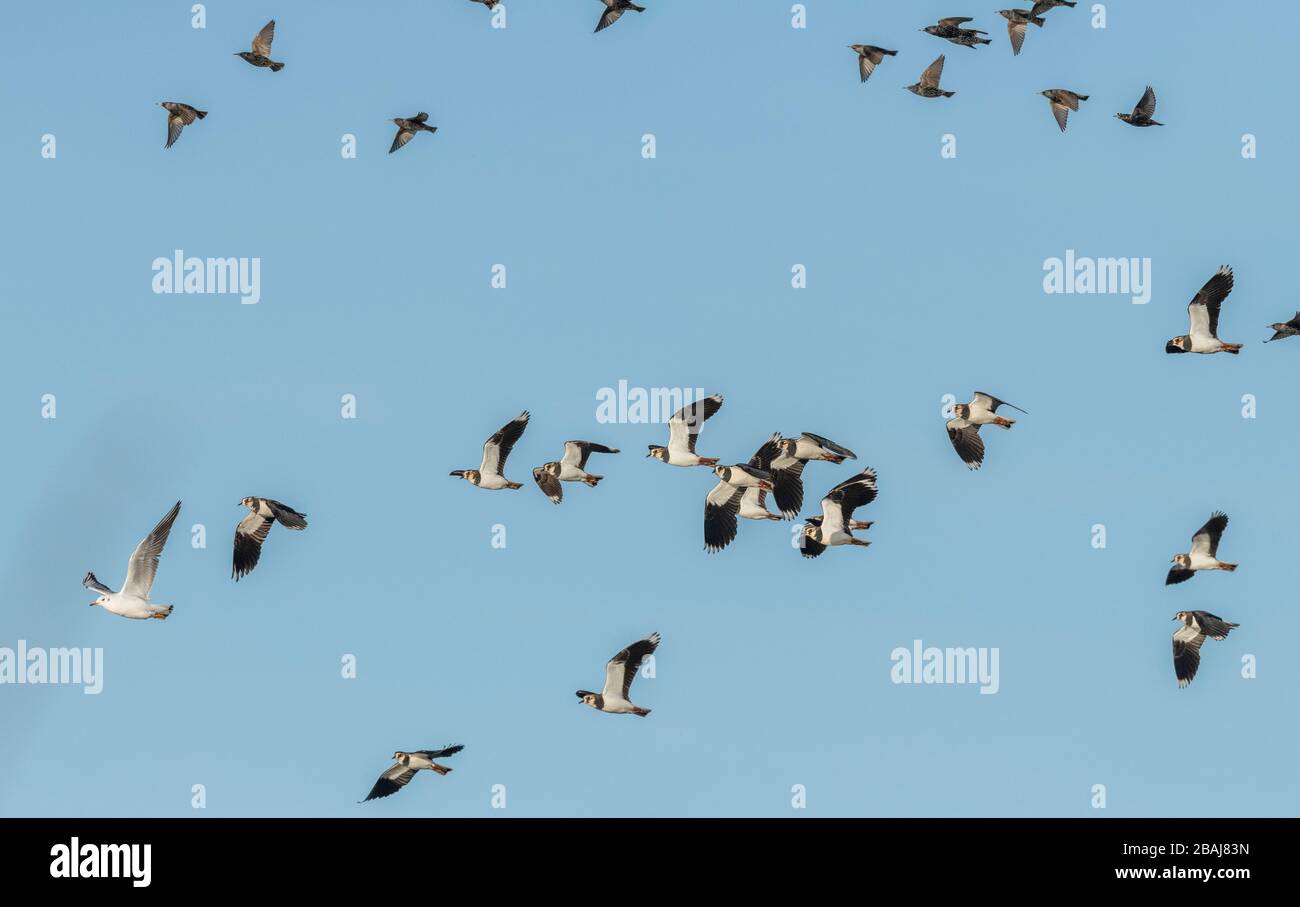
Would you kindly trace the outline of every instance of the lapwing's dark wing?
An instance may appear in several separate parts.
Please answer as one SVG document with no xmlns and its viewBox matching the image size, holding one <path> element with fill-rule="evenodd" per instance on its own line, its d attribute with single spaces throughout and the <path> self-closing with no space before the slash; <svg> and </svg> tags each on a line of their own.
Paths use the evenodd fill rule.
<svg viewBox="0 0 1300 907">
<path fill-rule="evenodd" d="M 1189 304 L 1188 309 L 1193 334 L 1199 319 L 1203 319 L 1202 324 L 1206 326 L 1210 335 L 1217 338 L 1217 330 L 1222 302 L 1231 293 L 1234 283 L 1234 276 L 1230 267 L 1222 266 L 1206 283 Z"/>
<path fill-rule="evenodd" d="M 503 475 L 507 459 L 514 445 L 522 435 L 530 418 L 529 411 L 525 411 L 508 423 L 490 437 L 484 446 L 483 455 L 480 471 L 484 473 L 492 473 Z"/>
<path fill-rule="evenodd" d="M 1200 660 L 1200 648 L 1205 638 L 1204 633 L 1185 625 L 1178 628 L 1173 635 L 1172 646 L 1175 671 L 1179 687 L 1186 687 L 1196 675 Z"/>
<path fill-rule="evenodd" d="M 464 745 L 452 745 L 441 749 L 435 750 L 414 751 L 418 754 L 430 759 L 440 758 L 454 755 L 464 749 Z"/>
<path fill-rule="evenodd" d="M 266 499 L 275 519 L 282 525 L 291 530 L 304 530 L 307 526 L 306 515 L 298 512 L 292 508 L 277 501 Z"/>
<path fill-rule="evenodd" d="M 680 449 L 683 441 L 690 452 L 695 453 L 697 436 L 704 423 L 719 410 L 723 402 L 723 397 L 714 394 L 685 406 L 672 416 L 669 421 L 670 440 L 668 446 Z"/>
<path fill-rule="evenodd" d="M 976 391 L 974 395 L 974 402 L 979 403 L 992 412 L 996 412 L 999 407 L 1004 405 L 1028 415 L 1027 411 L 985 392 L 980 391 Z"/>
<path fill-rule="evenodd" d="M 274 521 L 253 512 L 249 512 L 237 525 L 234 539 L 233 554 L 232 577 L 237 581 L 252 571 L 259 561 L 262 546 Z"/>
<path fill-rule="evenodd" d="M 808 536 L 805 530 L 800 540 L 800 552 L 803 557 L 811 559 L 819 556 L 826 550 L 826 546 Z"/>
<path fill-rule="evenodd" d="M 1216 557 L 1220 539 L 1229 522 L 1228 516 L 1222 512 L 1216 511 L 1212 516 L 1194 535 L 1192 539 L 1192 554 L 1204 554 L 1210 557 Z"/>
<path fill-rule="evenodd" d="M 363 802 L 392 795 L 408 784 L 418 771 L 415 769 L 406 767 L 396 762 L 378 778 L 368 795 Z"/>
<path fill-rule="evenodd" d="M 615 655 L 607 664 L 606 685 L 604 695 L 609 697 L 612 690 L 621 690 L 622 699 L 628 699 L 631 684 L 645 658 L 655 651 L 661 640 L 657 632 L 644 639 L 638 640 Z"/>
<path fill-rule="evenodd" d="M 853 511 L 874 501 L 878 494 L 876 473 L 869 466 L 857 475 L 835 486 L 827 496 L 834 499 L 839 503 L 845 527 L 852 518 Z"/>
<path fill-rule="evenodd" d="M 704 520 L 704 535 L 706 552 L 715 553 L 726 548 L 734 539 L 737 533 L 737 518 L 744 489 L 733 486 L 722 480 L 706 496 Z"/>
<path fill-rule="evenodd" d="M 593 452 L 597 453 L 614 454 L 619 453 L 619 449 L 587 441 L 575 440 L 565 441 L 565 452 L 561 462 L 566 464 L 575 466 L 584 471 L 590 455 Z"/>
<path fill-rule="evenodd" d="M 545 467 L 539 467 L 532 470 L 534 480 L 543 493 L 555 504 L 561 503 L 563 495 L 562 483 L 559 478 Z"/>
<path fill-rule="evenodd" d="M 1206 636 L 1215 640 L 1222 640 L 1226 638 L 1231 630 L 1237 628 L 1238 624 L 1226 621 L 1216 615 L 1203 611 L 1194 611 L 1197 622 Z"/>
<path fill-rule="evenodd" d="M 947 424 L 947 430 L 950 441 L 961 459 L 972 470 L 978 469 L 982 464 L 985 453 L 984 444 L 979 433 L 979 427 L 961 419 L 952 419 Z"/>
<path fill-rule="evenodd" d="M 849 459 L 857 459 L 856 454 L 848 448 L 822 436 L 809 432 L 803 432 L 802 434 L 811 439 L 826 449 L 836 454 Z"/>
<path fill-rule="evenodd" d="M 1194 575 L 1194 571 L 1181 568 L 1176 565 L 1169 570 L 1166 580 L 1166 585 L 1172 585 L 1181 583 L 1189 579 Z"/>
</svg>

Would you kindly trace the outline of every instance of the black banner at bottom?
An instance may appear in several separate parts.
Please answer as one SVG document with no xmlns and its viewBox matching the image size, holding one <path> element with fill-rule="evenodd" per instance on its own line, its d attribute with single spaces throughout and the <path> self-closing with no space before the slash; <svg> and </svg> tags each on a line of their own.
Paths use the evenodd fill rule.
<svg viewBox="0 0 1300 907">
<path fill-rule="evenodd" d="M 672 820 L 631 818 L 574 820 L 68 819 L 0 819 L 0 861 L 6 881 L 72 891 L 146 889 L 173 892 L 261 892 L 279 887 L 333 893 L 352 884 L 432 885 L 440 889 L 490 880 L 493 890 L 539 884 L 534 872 L 576 891 L 613 881 L 628 884 L 652 868 L 651 888 L 676 878 L 727 885 L 733 895 L 749 890 L 770 894 L 772 886 L 814 873 L 819 885 L 843 880 L 856 886 L 924 883 L 927 889 L 966 888 L 978 881 L 981 890 L 1033 890 L 1101 885 L 1180 893 L 1194 886 L 1229 895 L 1246 882 L 1289 879 L 1287 859 L 1299 822 L 1288 819 L 1004 819 Z"/>
</svg>

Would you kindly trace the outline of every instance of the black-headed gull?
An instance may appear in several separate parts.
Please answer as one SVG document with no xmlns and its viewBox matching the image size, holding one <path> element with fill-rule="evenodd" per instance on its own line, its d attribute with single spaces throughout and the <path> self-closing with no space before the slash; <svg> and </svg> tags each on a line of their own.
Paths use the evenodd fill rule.
<svg viewBox="0 0 1300 907">
<path fill-rule="evenodd" d="M 83 586 L 101 594 L 90 606 L 97 605 L 114 614 L 131 619 L 166 619 L 173 610 L 173 605 L 150 603 L 149 596 L 158 568 L 160 556 L 181 507 L 179 500 L 139 544 L 131 555 L 122 589 L 115 592 L 97 580 L 93 573 L 88 572 L 83 580 Z"/>
</svg>

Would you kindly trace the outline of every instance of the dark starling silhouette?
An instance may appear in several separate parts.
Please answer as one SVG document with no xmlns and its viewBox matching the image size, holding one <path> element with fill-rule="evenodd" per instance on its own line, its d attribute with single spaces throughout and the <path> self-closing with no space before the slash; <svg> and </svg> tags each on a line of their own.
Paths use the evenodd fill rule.
<svg viewBox="0 0 1300 907">
<path fill-rule="evenodd" d="M 411 118 L 395 118 L 391 121 L 398 127 L 398 131 L 390 148 L 390 154 L 407 144 L 417 132 L 423 131 L 435 134 L 438 128 L 425 125 L 429 115 L 423 111 Z"/>
<path fill-rule="evenodd" d="M 271 19 L 254 38 L 251 45 L 251 51 L 240 52 L 236 54 L 250 64 L 259 67 L 269 67 L 273 72 L 277 72 L 284 68 L 284 63 L 270 60 L 271 48 L 274 37 L 275 21 Z"/>
<path fill-rule="evenodd" d="M 1156 97 L 1153 89 L 1148 85 L 1143 95 L 1131 114 L 1118 113 L 1114 115 L 1127 124 L 1138 127 L 1159 126 L 1165 125 L 1152 119 L 1156 105 Z"/>
<path fill-rule="evenodd" d="M 627 0 L 601 0 L 607 8 L 601 16 L 594 31 L 598 32 L 610 26 L 622 16 L 624 12 L 629 10 L 639 12 L 645 11 L 645 7 L 639 6 Z"/>
<path fill-rule="evenodd" d="M 882 62 L 884 56 L 896 56 L 898 51 L 890 50 L 870 45 L 856 44 L 848 47 L 859 55 L 859 69 L 861 82 L 867 81 L 877 65 Z"/>
<path fill-rule="evenodd" d="M 1073 8 L 1078 4 L 1072 0 L 1038 0 L 1033 6 L 1030 12 L 1030 16 L 1037 17 L 1051 10 L 1063 6 Z"/>
<path fill-rule="evenodd" d="M 905 88 L 919 96 L 928 98 L 949 97 L 953 96 L 956 92 L 943 90 L 939 86 L 945 59 L 944 55 L 940 55 L 922 74 L 918 82 Z"/>
<path fill-rule="evenodd" d="M 1293 336 L 1300 334 L 1300 312 L 1297 312 L 1295 316 L 1287 322 L 1279 323 L 1275 323 L 1270 326 L 1275 332 L 1274 336 L 1264 341 L 1265 343 Z"/>
<path fill-rule="evenodd" d="M 979 37 L 988 33 L 981 30 L 961 27 L 963 23 L 972 21 L 971 17 L 950 17 L 939 20 L 936 25 L 926 27 L 921 30 L 927 33 L 944 39 L 956 44 L 974 49 L 977 44 L 991 44 L 991 40 Z"/>
<path fill-rule="evenodd" d="M 206 117 L 207 113 L 184 103 L 168 101 L 158 103 L 168 111 L 168 135 L 165 148 L 170 148 L 179 138 L 184 127 L 194 122 L 196 118 L 201 119 Z"/>
<path fill-rule="evenodd" d="M 999 10 L 999 14 L 1008 20 L 1008 32 L 1014 56 L 1019 54 L 1024 41 L 1028 24 L 1032 23 L 1040 28 L 1044 25 L 1046 20 L 1040 17 L 1034 16 L 1028 10 L 1010 9 Z"/>
<path fill-rule="evenodd" d="M 1061 131 L 1066 131 L 1068 115 L 1070 111 L 1079 111 L 1079 102 L 1088 100 L 1090 96 L 1063 89 L 1042 90 L 1041 95 L 1049 100 L 1052 112 Z"/>
<path fill-rule="evenodd" d="M 486 6 L 490 10 L 494 10 L 501 0 L 472 0 L 472 2 L 480 3 Z"/>
</svg>

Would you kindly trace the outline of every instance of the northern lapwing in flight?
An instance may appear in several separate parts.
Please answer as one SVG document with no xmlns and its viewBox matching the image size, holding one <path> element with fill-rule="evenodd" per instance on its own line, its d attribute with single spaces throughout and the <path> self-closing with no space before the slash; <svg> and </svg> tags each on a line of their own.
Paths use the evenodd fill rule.
<svg viewBox="0 0 1300 907">
<path fill-rule="evenodd" d="M 808 462 L 817 460 L 840 464 L 846 459 L 856 459 L 856 453 L 826 438 L 812 433 L 804 432 L 796 438 L 775 437 L 770 451 L 766 444 L 755 457 L 764 457 L 764 463 L 750 462 L 771 472 L 774 486 L 774 496 L 777 507 L 785 518 L 791 519 L 797 516 L 803 505 L 803 493 L 802 472 Z"/>
<path fill-rule="evenodd" d="M 251 51 L 240 52 L 235 54 L 253 66 L 270 68 L 272 72 L 277 72 L 284 68 L 285 63 L 271 60 L 271 47 L 275 31 L 275 20 L 270 20 L 253 39 L 251 45 Z"/>
<path fill-rule="evenodd" d="M 464 479 L 474 486 L 490 490 L 509 489 L 513 490 L 521 488 L 522 484 L 508 480 L 503 476 L 507 459 L 514 445 L 519 439 L 527 426 L 530 417 L 529 412 L 525 411 L 492 435 L 484 444 L 481 464 L 479 469 L 454 470 L 449 475 Z"/>
<path fill-rule="evenodd" d="M 444 776 L 453 770 L 437 763 L 433 760 L 452 756 L 464 749 L 463 745 L 453 745 L 437 750 L 416 751 L 408 752 L 398 751 L 393 754 L 394 764 L 379 776 L 364 802 L 392 795 L 407 785 L 420 770 L 429 770 Z"/>
<path fill-rule="evenodd" d="M 1027 27 L 1031 23 L 1041 28 L 1045 23 L 1045 19 L 1032 14 L 1030 10 L 1010 9 L 1005 9 L 997 12 L 1007 20 L 1008 35 L 1014 55 L 1019 55 L 1026 35 Z"/>
<path fill-rule="evenodd" d="M 952 97 L 956 92 L 944 90 L 939 87 L 945 60 L 944 55 L 940 55 L 922 74 L 918 82 L 904 88 L 915 94 L 924 98 Z"/>
<path fill-rule="evenodd" d="M 1071 111 L 1078 111 L 1080 102 L 1089 100 L 1089 96 L 1065 89 L 1051 89 L 1040 92 L 1042 96 L 1048 99 L 1052 113 L 1059 127 L 1060 131 L 1064 132 L 1067 127 L 1068 116 Z"/>
<path fill-rule="evenodd" d="M 1216 641 L 1223 641 L 1233 629 L 1239 628 L 1240 624 L 1227 622 L 1207 611 L 1178 611 L 1172 620 L 1182 620 L 1182 625 L 1173 633 L 1172 642 L 1174 668 L 1179 687 L 1184 688 L 1195 678 L 1200 662 L 1200 648 L 1207 636 Z"/>
<path fill-rule="evenodd" d="M 179 102 L 166 101 L 158 103 L 169 113 L 167 122 L 168 130 L 165 148 L 170 148 L 179 138 L 184 127 L 191 124 L 197 119 L 202 119 L 206 117 L 207 111 L 200 110 L 190 105 Z"/>
<path fill-rule="evenodd" d="M 885 56 L 896 56 L 898 52 L 871 45 L 856 44 L 847 46 L 858 55 L 860 81 L 865 83 L 873 72 L 876 66 L 882 62 Z"/>
<path fill-rule="evenodd" d="M 984 31 L 962 27 L 964 23 L 972 21 L 972 17 L 949 17 L 938 20 L 936 25 L 926 27 L 920 30 L 931 35 L 945 39 L 952 43 L 973 48 L 980 44 L 991 44 L 991 39 L 979 37 L 988 33 Z"/>
<path fill-rule="evenodd" d="M 1141 98 L 1131 113 L 1116 113 L 1115 117 L 1128 124 L 1137 127 L 1163 126 L 1164 124 L 1153 119 L 1156 106 L 1156 96 L 1152 86 L 1147 86 Z"/>
<path fill-rule="evenodd" d="M 607 8 L 602 14 L 594 31 L 598 32 L 608 27 L 618 20 L 626 11 L 644 12 L 646 8 L 626 0 L 601 0 Z"/>
<path fill-rule="evenodd" d="M 704 423 L 719 410 L 723 402 L 722 396 L 715 394 L 686 405 L 669 419 L 669 442 L 667 446 L 649 445 L 649 456 L 673 466 L 687 467 L 704 466 L 712 467 L 718 464 L 718 457 L 700 457 L 696 452 L 697 437 Z"/>
<path fill-rule="evenodd" d="M 1166 352 L 1171 354 L 1188 353 L 1211 354 L 1222 352 L 1238 354 L 1242 348 L 1242 344 L 1228 343 L 1220 340 L 1217 335 L 1221 305 L 1234 288 L 1234 277 L 1232 269 L 1223 265 L 1205 284 L 1189 304 L 1187 308 L 1190 323 L 1189 334 L 1176 337 L 1167 342 Z"/>
<path fill-rule="evenodd" d="M 742 503 L 750 493 L 763 494 L 773 489 L 771 473 L 750 464 L 737 464 L 730 466 L 715 466 L 713 470 L 720 480 L 706 496 L 704 518 L 704 535 L 706 552 L 717 553 L 727 547 L 735 538 L 737 531 L 737 518 L 741 511 Z M 766 519 L 777 519 L 774 515 L 766 513 L 765 498 L 752 499 L 745 515 L 749 518 Z M 765 516 L 753 515 L 756 508 L 760 508 Z"/>
<path fill-rule="evenodd" d="M 846 545 L 869 546 L 871 542 L 853 537 L 852 530 L 864 531 L 873 525 L 873 521 L 860 521 L 852 519 L 855 510 L 873 502 L 877 496 L 877 475 L 870 467 L 840 483 L 821 499 L 822 515 L 806 519 L 800 543 L 800 552 L 806 558 L 816 558 L 829 547 Z"/>
<path fill-rule="evenodd" d="M 580 702 L 600 711 L 617 714 L 632 714 L 642 717 L 647 716 L 651 710 L 636 706 L 628 698 L 631 684 L 646 657 L 655 651 L 661 640 L 658 633 L 653 633 L 648 637 L 633 643 L 622 650 L 607 662 L 604 686 L 601 693 L 582 690 L 575 691 Z"/>
<path fill-rule="evenodd" d="M 588 473 L 585 469 L 590 453 L 617 454 L 620 450 L 589 441 L 571 440 L 565 442 L 565 451 L 561 460 L 548 462 L 532 471 L 535 482 L 545 495 L 557 505 L 562 501 L 563 493 L 560 482 L 581 482 L 590 487 L 595 487 L 604 477 Z"/>
<path fill-rule="evenodd" d="M 436 133 L 438 126 L 427 126 L 428 113 L 419 111 L 414 117 L 406 118 L 395 118 L 391 121 L 399 128 L 388 153 L 391 154 L 404 146 L 419 132 Z"/>
<path fill-rule="evenodd" d="M 174 607 L 168 604 L 158 604 L 148 601 L 158 568 L 160 557 L 181 506 L 179 500 L 138 545 L 129 559 L 126 576 L 120 591 L 115 592 L 97 580 L 93 573 L 88 572 L 82 581 L 85 587 L 101 594 L 90 605 L 97 605 L 114 614 L 130 619 L 167 619 Z"/>
<path fill-rule="evenodd" d="M 984 425 L 991 424 L 1008 430 L 1017 421 L 996 415 L 998 408 L 1005 405 L 1026 414 L 1025 410 L 978 390 L 970 403 L 953 405 L 953 417 L 946 424 L 949 439 L 957 453 L 970 470 L 976 470 L 983 464 L 985 450 L 979 429 Z"/>
<path fill-rule="evenodd" d="M 232 576 L 237 581 L 252 571 L 259 561 L 262 546 L 274 522 L 278 522 L 287 529 L 300 531 L 307 527 L 306 515 L 298 512 L 292 508 L 275 500 L 249 496 L 241 500 L 240 504 L 251 512 L 237 524 L 234 538 Z"/>
<path fill-rule="evenodd" d="M 1172 566 L 1167 574 L 1166 586 L 1181 583 L 1191 578 L 1195 572 L 1209 570 L 1235 571 L 1238 565 L 1223 562 L 1217 559 L 1217 551 L 1222 535 L 1228 524 L 1229 520 L 1226 514 L 1216 511 L 1206 523 L 1193 535 L 1190 552 L 1177 554 L 1172 559 Z"/>
</svg>

